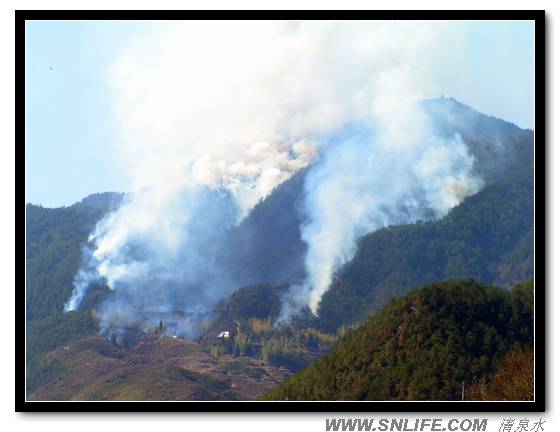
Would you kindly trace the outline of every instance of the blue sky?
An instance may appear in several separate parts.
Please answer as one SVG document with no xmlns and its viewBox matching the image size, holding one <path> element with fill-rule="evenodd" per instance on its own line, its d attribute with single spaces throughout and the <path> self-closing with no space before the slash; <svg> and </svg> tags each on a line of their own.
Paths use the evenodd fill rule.
<svg viewBox="0 0 560 432">
<path fill-rule="evenodd" d="M 478 110 L 513 122 L 522 128 L 534 128 L 534 26 L 532 22 L 502 22 L 483 21 L 464 24 L 464 63 L 447 71 L 449 78 L 444 85 L 446 94 L 453 96 Z"/>
<path fill-rule="evenodd" d="M 111 101 L 105 78 L 105 72 L 121 48 L 134 38 L 149 30 L 151 24 L 139 22 L 49 22 L 26 22 L 26 201 L 51 207 L 71 204 L 92 193 L 125 189 L 125 177 L 113 156 L 115 132 L 111 114 Z"/>
<path fill-rule="evenodd" d="M 117 135 L 112 113 L 112 102 L 106 79 L 107 69 L 122 51 L 137 38 L 164 24 L 131 21 L 89 22 L 36 21 L 26 23 L 26 201 L 52 207 L 71 204 L 92 193 L 106 191 L 125 191 L 127 177 L 114 155 L 115 142 Z M 532 128 L 534 124 L 534 48 L 533 24 L 529 22 L 461 22 L 464 36 L 462 53 L 459 62 L 451 52 L 449 66 L 437 71 L 437 81 L 441 84 L 431 96 L 437 97 L 441 94 L 454 97 L 478 110 L 513 122 L 523 127 Z"/>
</svg>

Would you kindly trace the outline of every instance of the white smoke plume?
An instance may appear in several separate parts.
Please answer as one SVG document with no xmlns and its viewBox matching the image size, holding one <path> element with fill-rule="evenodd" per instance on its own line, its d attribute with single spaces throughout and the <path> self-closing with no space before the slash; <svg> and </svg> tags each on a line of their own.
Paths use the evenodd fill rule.
<svg viewBox="0 0 560 432">
<path fill-rule="evenodd" d="M 308 278 L 300 288 L 293 287 L 283 314 L 284 320 L 307 304 L 314 312 L 335 271 L 352 256 L 356 239 L 372 229 L 395 222 L 424 217 L 427 207 L 440 216 L 478 186 L 470 172 L 472 162 L 459 138 L 445 143 L 434 136 L 415 104 L 434 88 L 430 76 L 450 38 L 448 24 L 429 22 L 253 22 L 202 21 L 165 23 L 125 50 L 108 73 L 113 99 L 119 146 L 117 154 L 130 178 L 130 192 L 121 207 L 98 224 L 84 252 L 84 266 L 75 278 L 75 290 L 65 309 L 77 309 L 92 281 L 105 280 L 113 293 L 98 313 L 105 327 L 116 321 L 126 324 L 143 320 L 149 313 L 180 312 L 188 332 L 192 324 L 188 316 L 204 313 L 234 289 L 236 277 L 217 265 L 220 239 L 278 184 L 319 158 L 308 174 L 304 209 L 307 219 L 301 233 L 309 248 L 306 264 Z M 353 125 L 362 125 L 367 134 L 353 132 Z"/>
<path fill-rule="evenodd" d="M 414 136 L 407 137 L 405 144 L 391 141 L 392 145 L 388 145 L 384 133 L 371 130 L 363 130 L 359 133 L 351 132 L 349 137 L 341 137 L 325 150 L 320 161 L 310 169 L 306 177 L 304 209 L 307 221 L 301 228 L 302 237 L 308 246 L 305 264 L 307 279 L 301 284 L 292 286 L 286 297 L 278 322 L 284 323 L 307 307 L 316 315 L 321 297 L 330 287 L 333 274 L 354 256 L 358 239 L 365 234 L 390 225 L 409 223 L 422 219 L 442 217 L 465 197 L 479 190 L 482 182 L 473 174 L 473 161 L 459 135 L 449 141 L 434 136 L 417 134 L 419 130 L 415 129 Z M 408 126 L 415 128 L 414 123 L 406 122 Z"/>
</svg>

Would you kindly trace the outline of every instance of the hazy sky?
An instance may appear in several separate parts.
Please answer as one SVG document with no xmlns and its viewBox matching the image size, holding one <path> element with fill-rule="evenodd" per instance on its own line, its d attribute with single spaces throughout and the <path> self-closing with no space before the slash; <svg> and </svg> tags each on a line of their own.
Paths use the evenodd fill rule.
<svg viewBox="0 0 560 432">
<path fill-rule="evenodd" d="M 127 187 L 126 168 L 115 154 L 117 138 L 114 112 L 115 96 L 109 89 L 108 69 L 133 42 L 165 28 L 166 22 L 43 22 L 26 22 L 26 201 L 50 207 L 71 204 L 92 193 L 106 191 L 124 191 Z M 456 22 L 459 50 L 442 54 L 449 57 L 448 63 L 439 63 L 438 70 L 433 72 L 435 85 L 425 91 L 429 97 L 452 96 L 482 112 L 511 121 L 526 129 L 534 126 L 534 27 L 532 22 Z M 449 45 L 442 41 L 442 45 L 433 49 L 446 50 Z"/>
</svg>

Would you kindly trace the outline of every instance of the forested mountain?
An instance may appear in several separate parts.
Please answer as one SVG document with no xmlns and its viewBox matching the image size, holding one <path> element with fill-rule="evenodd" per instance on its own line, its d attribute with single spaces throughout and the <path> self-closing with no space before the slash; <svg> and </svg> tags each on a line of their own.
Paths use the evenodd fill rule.
<svg viewBox="0 0 560 432">
<path fill-rule="evenodd" d="M 450 137 L 458 134 L 468 147 L 471 154 L 475 156 L 475 169 L 487 186 L 507 176 L 513 171 L 523 167 L 532 166 L 533 158 L 533 131 L 528 129 L 521 129 L 514 124 L 494 117 L 483 114 L 452 98 L 442 98 L 423 101 L 422 105 L 432 122 L 433 127 L 442 137 Z"/>
<path fill-rule="evenodd" d="M 414 290 L 404 297 L 393 301 L 365 323 L 342 338 L 329 353 L 312 366 L 300 372 L 262 397 L 266 400 L 460 400 L 463 384 L 486 382 L 492 379 L 506 353 L 519 351 L 533 342 L 533 283 L 529 282 L 517 286 L 510 292 L 468 280 L 443 282 Z"/>
<path fill-rule="evenodd" d="M 303 261 L 306 247 L 300 237 L 299 227 L 304 220 L 301 210 L 302 193 L 307 169 L 303 170 L 279 186 L 264 200 L 260 202 L 238 228 L 232 232 L 231 242 L 224 252 L 234 269 L 250 269 L 241 285 L 249 285 L 261 283 L 298 282 L 304 275 Z M 516 177 L 532 178 L 533 160 L 533 131 L 524 130 L 509 122 L 482 114 L 452 98 L 439 98 L 425 101 L 422 105 L 432 122 L 435 131 L 447 138 L 459 134 L 475 158 L 474 170 L 484 181 L 486 187 L 500 181 L 515 181 Z M 521 250 L 511 251 L 513 255 L 506 260 L 497 271 L 506 276 L 512 259 L 517 263 L 526 258 L 523 254 L 528 249 L 520 246 Z M 508 280 L 509 276 L 498 278 L 487 278 L 483 280 L 509 285 L 513 282 L 525 279 L 532 270 L 524 265 L 525 270 L 514 280 Z M 449 271 L 447 277 L 478 277 L 477 273 L 468 271 Z M 524 189 L 525 198 L 532 198 L 532 190 Z M 532 238 L 525 237 L 526 243 L 532 243 Z M 493 206 L 499 213 L 499 202 Z M 425 279 L 425 283 L 438 279 Z M 516 205 L 528 204 L 527 200 Z M 530 211 L 526 205 L 522 211 Z M 235 251 L 231 256 L 227 251 Z"/>
<path fill-rule="evenodd" d="M 473 278 L 486 283 L 493 283 L 508 287 L 533 276 L 533 187 L 532 166 L 511 173 L 509 177 L 487 187 L 480 192 L 468 198 L 441 220 L 389 227 L 370 234 L 361 239 L 356 255 L 340 272 L 330 289 L 322 298 L 319 313 L 321 327 L 325 330 L 334 331 L 342 324 L 361 320 L 379 309 L 392 299 L 405 293 L 415 286 L 453 278 Z"/>
<path fill-rule="evenodd" d="M 518 217 L 525 218 L 532 205 L 532 192 L 527 182 L 532 175 L 533 133 L 501 120 L 481 114 L 449 97 L 424 102 L 423 106 L 433 120 L 434 126 L 444 136 L 459 133 L 476 158 L 476 169 L 489 187 L 500 180 L 503 184 L 493 193 L 509 195 L 511 187 L 519 189 L 513 197 L 514 203 L 508 203 L 504 196 L 493 199 L 488 191 L 467 200 L 469 210 L 453 211 L 456 216 L 446 218 L 449 225 L 471 218 L 469 224 L 487 224 L 483 229 L 498 223 L 488 223 L 495 212 L 498 219 L 506 213 L 499 206 L 504 205 L 521 210 Z M 79 265 L 81 247 L 96 222 L 123 198 L 118 194 L 95 194 L 70 207 L 51 209 L 27 205 L 27 319 L 44 318 L 61 311 L 72 290 L 72 281 Z M 304 276 L 303 259 L 306 248 L 300 237 L 299 228 L 304 218 L 300 210 L 300 205 L 306 170 L 302 170 L 290 179 L 280 185 L 265 199 L 259 203 L 239 226 L 233 229 L 221 250 L 225 266 L 238 276 L 241 286 L 263 283 L 297 282 Z M 465 229 L 461 232 L 453 228 L 439 230 L 440 240 L 445 241 L 448 236 L 456 243 L 448 246 L 454 257 L 444 270 L 433 270 L 433 277 L 425 276 L 420 282 L 425 283 L 444 277 L 474 277 L 504 285 L 523 279 L 532 271 L 528 252 L 533 241 L 527 227 L 515 246 L 509 242 L 501 254 L 502 261 L 483 262 L 482 257 L 468 257 L 471 262 L 464 262 L 463 255 L 470 254 L 463 246 L 482 247 L 472 243 L 474 231 Z M 419 238 L 429 234 L 429 227 L 434 225 L 427 224 L 421 228 L 423 234 L 416 234 L 416 226 L 383 230 L 378 234 L 396 247 L 410 236 Z M 416 276 L 395 276 L 394 272 L 384 268 L 382 286 L 378 291 L 373 280 L 368 283 L 368 291 L 387 292 L 385 285 L 395 285 L 404 279 L 406 288 L 412 287 L 406 279 L 417 282 Z M 376 241 L 368 236 L 358 252 L 354 269 L 363 268 L 358 263 L 364 255 L 375 251 L 367 245 Z M 474 209 L 480 205 L 486 207 L 485 220 L 472 218 L 479 211 Z M 502 233 L 486 231 L 487 241 Z M 518 177 L 526 180 L 522 185 L 513 185 Z M 408 261 L 414 261 L 414 253 L 408 253 Z M 510 224 L 509 215 L 499 220 Z M 466 246 L 462 233 L 470 236 Z M 94 290 L 90 295 L 95 296 L 102 293 Z M 515 231 L 512 235 L 517 239 L 519 232 Z M 354 271 L 348 270 L 351 278 Z"/>
<path fill-rule="evenodd" d="M 480 192 L 468 198 L 441 220 L 389 227 L 370 234 L 361 239 L 355 256 L 339 273 L 330 289 L 323 297 L 319 311 L 319 325 L 323 331 L 335 332 L 340 325 L 360 321 L 381 308 L 390 300 L 403 294 L 415 286 L 452 278 L 471 278 L 509 288 L 533 275 L 533 133 L 505 121 L 483 115 L 451 99 L 436 99 L 423 103 L 443 136 L 459 132 L 477 159 L 475 168 L 488 185 Z M 297 281 L 302 277 L 305 246 L 299 235 L 299 225 L 303 219 L 299 208 L 305 172 L 301 172 L 281 185 L 265 200 L 260 203 L 233 234 L 233 261 L 238 268 L 253 267 L 254 275 L 244 283 L 253 284 L 264 282 Z"/>
<path fill-rule="evenodd" d="M 223 258 L 234 272 L 244 275 L 243 285 L 252 285 L 265 282 L 273 284 L 296 281 L 304 277 L 304 271 L 303 262 L 305 250 L 305 245 L 300 237 L 300 225 L 303 221 L 303 217 L 299 209 L 307 169 L 303 169 L 281 184 L 265 199 L 258 203 L 236 229 L 231 232 L 224 250 Z"/>
<path fill-rule="evenodd" d="M 240 289 L 216 305 L 216 326 L 246 326 L 246 335 L 230 344 L 231 351 L 252 342 L 264 360 L 265 352 L 270 366 L 291 366 L 295 371 L 315 358 L 313 350 L 322 343 L 326 348 L 345 326 L 361 322 L 378 313 L 373 321 L 391 327 L 390 313 L 403 313 L 413 294 L 426 301 L 426 311 L 436 314 L 418 332 L 441 326 L 445 341 L 453 333 L 445 320 L 438 322 L 440 309 L 435 310 L 427 290 L 416 291 L 379 312 L 391 301 L 406 294 L 415 287 L 444 280 L 473 278 L 483 283 L 509 288 L 533 276 L 533 132 L 479 113 L 453 99 L 444 98 L 425 101 L 422 105 L 432 120 L 434 128 L 445 138 L 458 133 L 476 158 L 475 169 L 486 185 L 481 191 L 465 200 L 441 220 L 387 227 L 360 238 L 355 257 L 339 271 L 320 304 L 318 318 L 306 317 L 282 333 L 270 328 L 280 309 L 280 297 L 290 284 L 304 278 L 303 263 L 306 247 L 300 237 L 300 225 L 304 220 L 301 203 L 307 169 L 302 170 L 276 188 L 269 196 L 258 203 L 240 225 L 230 230 L 218 258 L 223 267 L 236 274 Z M 60 348 L 98 333 L 97 321 L 90 310 L 106 296 L 108 288 L 102 284 L 90 289 L 80 311 L 63 314 L 63 306 L 70 296 L 74 277 L 80 265 L 81 249 L 98 220 L 120 204 L 123 194 L 105 193 L 90 196 L 72 206 L 52 209 L 30 204 L 26 205 L 26 296 L 28 389 L 37 389 L 50 377 L 60 375 L 56 367 L 66 354 Z M 490 323 L 480 331 L 496 342 L 486 352 L 476 345 L 465 345 L 463 350 L 478 349 L 467 357 L 451 357 L 462 366 L 468 363 L 468 373 L 450 371 L 440 393 L 428 396 L 454 398 L 457 379 L 478 379 L 477 388 L 485 388 L 486 381 L 503 355 L 502 343 L 524 342 L 515 335 L 503 333 L 506 324 Z M 512 295 L 476 283 L 454 283 L 432 287 L 438 306 L 450 300 L 451 306 L 465 303 L 473 315 L 469 323 L 488 318 L 481 302 L 488 301 L 493 310 L 505 314 L 513 313 L 513 296 L 519 296 L 520 287 Z M 426 390 L 408 382 L 405 388 L 384 388 L 393 398 L 428 397 Z M 169 364 L 169 369 L 154 377 L 175 377 L 181 381 L 189 378 Z M 360 395 L 379 396 L 377 384 L 360 390 Z M 114 361 L 103 357 L 104 344 L 98 341 L 93 346 L 100 349 L 101 363 Z M 367 333 L 376 337 L 388 337 L 397 333 L 384 334 Z M 387 349 L 400 349 L 401 345 L 387 343 Z M 394 382 L 401 370 L 386 381 Z M 240 398 L 235 391 L 227 397 Z M 459 338 L 472 336 L 459 332 Z"/>
<path fill-rule="evenodd" d="M 122 194 L 112 193 L 92 194 L 80 202 L 68 207 L 54 208 L 46 208 L 31 204 L 26 204 L 26 316 L 28 321 L 36 319 L 46 318 L 62 311 L 64 303 L 68 300 L 73 288 L 72 282 L 80 264 L 81 248 L 98 220 L 109 211 L 117 206 L 122 198 Z"/>
<path fill-rule="evenodd" d="M 82 247 L 97 221 L 112 209 L 116 208 L 124 195 L 116 193 L 102 193 L 91 195 L 70 207 L 46 208 L 31 204 L 26 204 L 26 336 L 27 380 L 28 388 L 32 388 L 40 377 L 36 376 L 37 367 L 44 354 L 69 341 L 97 333 L 98 329 L 97 323 L 88 310 L 63 314 L 63 306 L 68 299 L 73 288 L 72 282 L 80 264 Z M 102 288 L 92 289 L 88 297 L 90 303 L 101 294 Z"/>
</svg>

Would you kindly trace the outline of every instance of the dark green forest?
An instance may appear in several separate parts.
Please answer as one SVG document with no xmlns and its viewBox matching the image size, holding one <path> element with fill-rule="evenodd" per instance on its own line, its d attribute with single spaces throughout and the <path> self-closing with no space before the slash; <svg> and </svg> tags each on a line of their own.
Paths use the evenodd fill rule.
<svg viewBox="0 0 560 432">
<path fill-rule="evenodd" d="M 393 301 L 355 330 L 350 330 L 334 347 L 330 353 L 263 396 L 263 400 L 460 400 L 463 383 L 490 379 L 506 354 L 532 344 L 533 338 L 533 281 L 518 285 L 510 292 L 470 280 L 445 282 L 426 286 Z"/>
<path fill-rule="evenodd" d="M 47 208 L 30 204 L 26 205 L 26 317 L 28 321 L 46 318 L 61 313 L 65 302 L 68 300 L 73 288 L 72 282 L 80 266 L 81 250 L 96 223 L 111 209 L 115 207 L 122 198 L 122 194 L 110 193 L 90 195 L 80 202 L 68 207 L 54 208 Z"/>
<path fill-rule="evenodd" d="M 319 308 L 320 324 L 324 330 L 334 331 L 342 324 L 358 321 L 377 311 L 391 300 L 420 285 L 448 279 L 469 278 L 510 288 L 515 284 L 531 277 L 533 273 L 533 186 L 532 166 L 514 172 L 507 178 L 466 199 L 441 220 L 384 228 L 362 238 L 355 256 L 340 272 L 337 280 L 323 297 Z"/>
</svg>

